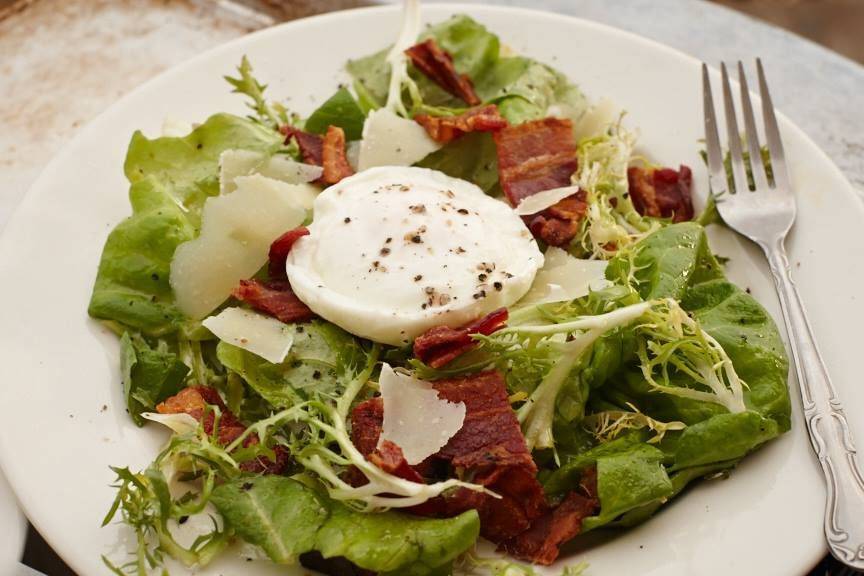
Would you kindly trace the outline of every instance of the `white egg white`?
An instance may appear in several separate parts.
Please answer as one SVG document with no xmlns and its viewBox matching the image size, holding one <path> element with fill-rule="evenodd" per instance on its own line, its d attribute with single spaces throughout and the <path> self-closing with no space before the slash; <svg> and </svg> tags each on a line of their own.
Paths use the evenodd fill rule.
<svg viewBox="0 0 864 576">
<path fill-rule="evenodd" d="M 324 190 L 314 201 L 314 218 L 309 235 L 298 240 L 289 255 L 286 270 L 295 294 L 317 314 L 356 335 L 391 345 L 403 345 L 435 325 L 459 326 L 500 307 L 514 304 L 528 291 L 544 257 L 523 221 L 504 203 L 488 196 L 477 186 L 433 170 L 413 167 L 384 166 L 366 170 Z"/>
</svg>

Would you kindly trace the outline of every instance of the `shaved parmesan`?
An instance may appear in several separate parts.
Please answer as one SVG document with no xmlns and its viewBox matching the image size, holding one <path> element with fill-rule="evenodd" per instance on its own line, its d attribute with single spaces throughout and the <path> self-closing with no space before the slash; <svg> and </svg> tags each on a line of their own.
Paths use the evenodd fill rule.
<svg viewBox="0 0 864 576">
<path fill-rule="evenodd" d="M 397 373 L 389 365 L 383 364 L 379 381 L 384 413 L 383 430 L 379 439 L 379 444 L 385 440 L 389 440 L 400 447 L 408 464 L 416 465 L 437 452 L 462 428 L 466 413 L 466 405 L 462 402 L 454 403 L 441 399 L 432 384 L 403 373 Z"/>
<path fill-rule="evenodd" d="M 230 307 L 217 314 L 206 319 L 201 323 L 221 340 L 261 357 L 269 362 L 276 364 L 281 363 L 285 358 L 293 343 L 293 337 L 292 332 L 287 325 L 275 319 L 251 311 L 236 307 Z"/>
<path fill-rule="evenodd" d="M 167 414 L 145 412 L 140 415 L 145 419 L 159 423 L 169 428 L 174 432 L 180 435 L 194 433 L 197 429 L 199 425 L 198 421 L 190 415 L 185 413 Z"/>
<path fill-rule="evenodd" d="M 410 166 L 421 160 L 429 154 L 439 149 L 441 145 L 433 140 L 422 126 L 411 120 L 401 117 L 387 109 L 378 109 L 370 113 L 365 122 L 358 160 L 358 169 L 362 171 L 375 166 Z"/>
<path fill-rule="evenodd" d="M 546 250 L 544 265 L 537 274 L 533 284 L 527 295 L 521 300 L 519 304 L 534 304 L 567 301 L 587 295 L 591 291 L 602 289 L 612 284 L 605 277 L 605 273 L 608 262 L 600 260 L 585 260 L 575 258 L 565 251 L 556 247 L 551 247 Z"/>
<path fill-rule="evenodd" d="M 578 192 L 579 186 L 567 186 L 569 187 L 556 188 L 539 192 L 522 200 L 515 209 L 516 214 L 523 216 L 536 214 L 556 204 L 560 201 Z"/>
<path fill-rule="evenodd" d="M 179 309 L 191 318 L 202 318 L 222 303 L 241 280 L 253 276 L 267 261 L 270 244 L 283 233 L 302 224 L 306 217 L 306 211 L 289 188 L 270 185 L 265 177 L 257 176 L 243 181 L 236 191 L 228 195 L 209 198 L 204 206 L 200 236 L 177 247 L 171 263 L 170 280 Z"/>
<path fill-rule="evenodd" d="M 311 184 L 289 184 L 279 180 L 258 174 L 254 174 L 249 176 L 240 176 L 235 179 L 235 183 L 238 188 L 251 188 L 260 190 L 267 189 L 271 192 L 285 195 L 289 197 L 305 209 L 311 210 L 315 199 L 320 192 L 319 188 Z"/>
<path fill-rule="evenodd" d="M 359 158 L 361 143 L 358 139 L 354 141 L 350 141 L 346 143 L 345 148 L 346 159 L 351 167 L 356 172 L 359 168 Z"/>
<path fill-rule="evenodd" d="M 297 162 L 286 156 L 280 155 L 270 156 L 260 152 L 245 150 L 226 150 L 220 156 L 220 194 L 227 194 L 233 192 L 236 188 L 236 178 L 256 174 L 258 174 L 290 184 L 304 184 L 318 179 L 323 174 L 323 169 L 319 166 Z"/>
<path fill-rule="evenodd" d="M 590 138 L 605 134 L 610 125 L 620 118 L 621 112 L 611 100 L 606 99 L 602 99 L 587 110 L 582 116 L 574 127 L 574 135 L 578 141 L 584 138 Z"/>
</svg>

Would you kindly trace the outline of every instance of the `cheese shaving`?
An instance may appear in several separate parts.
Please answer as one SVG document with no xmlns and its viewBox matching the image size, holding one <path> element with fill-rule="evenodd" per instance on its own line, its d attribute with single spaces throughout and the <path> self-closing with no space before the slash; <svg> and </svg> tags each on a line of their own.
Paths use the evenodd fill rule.
<svg viewBox="0 0 864 576">
<path fill-rule="evenodd" d="M 407 374 L 395 372 L 389 365 L 383 364 L 379 381 L 384 408 L 383 430 L 378 443 L 388 440 L 400 447 L 408 464 L 415 465 L 438 452 L 463 426 L 467 408 L 463 402 L 453 403 L 441 399 L 431 383 L 416 378 Z"/>
</svg>

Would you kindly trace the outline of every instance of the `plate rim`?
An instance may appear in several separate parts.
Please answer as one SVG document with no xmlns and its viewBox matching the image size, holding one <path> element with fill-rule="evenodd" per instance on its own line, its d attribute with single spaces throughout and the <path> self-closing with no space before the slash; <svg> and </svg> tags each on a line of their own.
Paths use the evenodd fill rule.
<svg viewBox="0 0 864 576">
<path fill-rule="evenodd" d="M 282 23 L 246 34 L 215 46 L 175 64 L 129 90 L 93 118 L 51 158 L 31 184 L 19 203 L 13 208 L 5 226 L 0 233 L 0 257 L 9 247 L 10 239 L 26 222 L 23 215 L 35 200 L 37 190 L 45 187 L 57 169 L 68 157 L 73 156 L 81 141 L 86 140 L 92 132 L 99 130 L 136 94 L 179 74 L 220 53 L 232 51 L 236 46 L 268 36 L 281 34 L 288 30 L 314 25 L 319 22 L 347 18 L 359 13 L 386 13 L 400 10 L 398 3 L 355 8 L 320 14 Z M 533 17 L 568 21 L 573 24 L 597 29 L 606 34 L 620 37 L 664 53 L 690 66 L 700 66 L 701 60 L 679 49 L 631 31 L 586 18 L 541 9 L 483 4 L 437 3 L 423 5 L 423 9 L 436 13 L 457 12 L 500 14 L 517 17 L 521 14 Z M 61 539 L 50 534 L 48 515 L 32 515 L 30 511 L 38 511 L 37 498 L 26 498 L 27 492 L 18 488 L 26 484 L 26 478 L 17 472 L 3 438 L 0 435 L 0 465 L 3 469 L 7 480 L 23 511 L 40 534 L 58 555 L 71 566 L 78 565 L 74 554 L 66 553 Z M 849 179 L 821 147 L 787 116 L 778 110 L 784 131 L 792 131 L 820 157 L 813 162 L 831 171 L 836 178 L 844 183 L 841 193 L 850 195 L 859 217 L 864 217 L 864 207 Z M 820 547 L 814 547 L 809 569 L 817 565 L 828 552 L 823 540 Z M 800 404 L 801 400 L 794 378 L 791 374 L 789 384 L 791 401 Z M 709 65 L 712 74 L 720 74 L 716 67 Z M 786 342 L 785 329 L 778 324 Z"/>
</svg>

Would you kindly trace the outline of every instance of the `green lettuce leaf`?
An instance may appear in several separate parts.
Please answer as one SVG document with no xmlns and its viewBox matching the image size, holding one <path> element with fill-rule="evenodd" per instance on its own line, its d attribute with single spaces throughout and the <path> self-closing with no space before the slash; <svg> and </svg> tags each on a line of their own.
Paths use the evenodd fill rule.
<svg viewBox="0 0 864 576">
<path fill-rule="evenodd" d="M 612 440 L 585 449 L 583 444 L 575 446 L 578 450 L 568 453 L 565 446 L 558 446 L 559 454 L 563 463 L 543 480 L 544 490 L 551 495 L 563 495 L 578 483 L 582 471 L 596 463 L 598 458 L 628 453 L 642 446 L 646 439 L 645 434 L 639 431 L 633 431 L 624 434 Z"/>
<path fill-rule="evenodd" d="M 385 574 L 408 576 L 424 576 L 434 573 L 437 568 L 448 564 L 473 545 L 479 535 L 479 516 L 475 510 L 470 510 L 452 518 L 442 519 L 427 519 L 394 511 L 377 514 L 367 514 L 355 512 L 341 505 L 333 504 L 331 517 L 318 533 L 316 547 L 324 557 L 345 557 L 359 567 Z"/>
<path fill-rule="evenodd" d="M 217 344 L 217 357 L 226 368 L 242 377 L 252 389 L 274 408 L 284 408 L 309 399 L 313 394 L 333 395 L 344 383 L 345 377 L 350 376 L 355 368 L 363 362 L 364 353 L 359 341 L 347 332 L 328 322 L 316 320 L 310 323 L 293 325 L 294 343 L 282 364 L 273 364 L 249 352 L 224 342 Z"/>
<path fill-rule="evenodd" d="M 423 167 L 438 170 L 450 176 L 472 182 L 488 193 L 495 191 L 498 183 L 498 162 L 495 144 L 490 134 L 478 132 L 467 134 L 449 143 L 440 149 L 427 156 L 416 165 Z"/>
<path fill-rule="evenodd" d="M 571 490 L 587 467 L 597 464 L 601 513 L 585 521 L 584 530 L 607 524 L 629 526 L 643 520 L 695 479 L 732 467 L 739 459 L 789 428 L 790 406 L 787 385 L 788 363 L 777 328 L 767 313 L 751 296 L 728 281 L 710 249 L 703 228 L 696 223 L 681 223 L 662 228 L 641 241 L 630 254 L 624 252 L 610 262 L 607 278 L 623 282 L 632 277 L 641 299 L 674 298 L 720 343 L 733 362 L 737 373 L 749 385 L 744 394 L 747 412 L 729 413 L 722 406 L 656 392 L 648 386 L 639 370 L 635 368 L 632 347 L 624 338 L 617 349 L 609 339 L 603 343 L 611 349 L 595 348 L 581 378 L 591 376 L 587 402 L 587 413 L 633 406 L 646 415 L 661 421 L 681 421 L 688 425 L 681 431 L 668 432 L 659 444 L 647 445 L 649 435 L 643 430 L 630 432 L 593 446 L 587 446 L 583 434 L 561 435 L 565 442 L 556 447 L 562 466 L 543 476 L 544 487 L 550 495 L 562 495 Z M 568 425 L 560 413 L 555 429 L 564 429 Z M 671 380 L 686 384 L 686 376 L 677 373 Z M 569 426 L 580 425 L 577 417 Z"/>
<path fill-rule="evenodd" d="M 127 332 L 122 335 L 120 342 L 121 346 L 120 359 L 123 388 L 128 411 L 134 422 L 139 426 L 143 426 L 146 420 L 140 416 L 142 412 L 153 411 L 158 403 L 179 392 L 184 386 L 185 379 L 190 370 L 178 357 L 178 355 L 168 350 L 167 342 L 159 340 L 154 349 L 139 335 L 131 335 Z"/>
<path fill-rule="evenodd" d="M 658 230 L 640 242 L 634 263 L 640 295 L 645 299 L 669 297 L 676 298 L 722 346 L 732 360 L 738 374 L 748 385 L 744 395 L 747 408 L 777 422 L 777 432 L 789 430 L 791 409 L 787 385 L 788 361 L 783 343 L 775 324 L 763 307 L 748 294 L 727 280 L 721 266 L 711 252 L 704 229 L 696 223 L 681 223 Z M 724 412 L 722 408 L 691 400 L 650 392 L 638 374 L 632 373 L 626 381 L 623 391 L 651 416 L 663 420 L 679 420 L 691 424 Z M 612 260 L 608 272 L 610 279 L 619 277 L 628 265 L 626 257 Z"/>
<path fill-rule="evenodd" d="M 285 477 L 268 476 L 253 478 L 242 478 L 223 484 L 214 490 L 211 501 L 238 535 L 246 541 L 262 548 L 273 561 L 286 564 L 294 563 L 301 553 L 318 550 L 324 558 L 342 557 L 362 568 L 384 574 L 411 576 L 428 576 L 436 573 L 473 545 L 479 534 L 479 516 L 472 510 L 450 519 L 428 519 L 391 511 L 380 513 L 360 513 L 320 496 L 312 489 L 297 481 Z"/>
<path fill-rule="evenodd" d="M 250 120 L 226 114 L 216 114 L 186 137 L 146 139 L 139 131 L 133 135 L 125 163 L 125 172 L 131 184 L 129 195 L 133 214 L 120 223 L 109 235 L 104 247 L 88 311 L 92 317 L 116 322 L 149 335 L 162 335 L 176 331 L 185 319 L 175 305 L 169 282 L 170 261 L 177 246 L 195 237 L 205 199 L 218 193 L 218 157 L 224 150 L 234 148 L 271 152 L 282 147 L 282 138 L 278 133 Z"/>
<path fill-rule="evenodd" d="M 309 116 L 304 125 L 304 129 L 308 132 L 319 134 L 324 134 L 330 125 L 340 127 L 344 130 L 347 141 L 361 139 L 365 114 L 349 91 L 342 87 Z"/>
<path fill-rule="evenodd" d="M 149 139 L 139 131 L 134 133 L 128 151 L 123 170 L 132 184 L 151 176 L 158 180 L 197 225 L 205 198 L 219 194 L 218 163 L 220 154 L 227 149 L 239 149 L 257 151 L 271 154 L 283 147 L 283 138 L 280 133 L 248 119 L 222 113 L 215 114 L 185 137 L 165 137 Z"/>
<path fill-rule="evenodd" d="M 561 73 L 546 65 L 529 58 L 520 56 L 502 56 L 499 38 L 467 15 L 456 15 L 427 29 L 420 39 L 434 38 L 441 47 L 452 55 L 455 71 L 470 76 L 478 95 L 484 103 L 496 103 L 502 115 L 514 124 L 548 116 L 553 106 L 556 114 L 578 120 L 587 108 L 587 102 L 582 92 Z M 471 134 L 449 143 L 423 160 L 417 165 L 442 171 L 448 175 L 473 182 L 489 193 L 498 194 L 497 156 L 493 139 L 487 134 Z M 354 87 L 363 108 L 380 107 L 387 97 L 389 74 L 385 50 L 347 63 L 347 70 L 354 80 Z M 464 102 L 448 93 L 420 72 L 412 69 L 411 75 L 419 89 L 423 104 L 415 108 L 414 113 L 457 114 L 466 107 Z"/>
<path fill-rule="evenodd" d="M 748 411 L 736 414 L 719 414 L 684 429 L 674 446 L 674 464 L 671 469 L 676 470 L 739 459 L 763 443 L 778 435 L 778 425 L 774 420 L 766 418 L 755 412 Z"/>
<path fill-rule="evenodd" d="M 503 116 L 514 124 L 547 116 L 550 106 L 557 105 L 564 116 L 579 119 L 587 106 L 586 99 L 580 90 L 556 70 L 535 60 L 520 56 L 502 56 L 500 40 L 482 25 L 465 15 L 456 15 L 429 28 L 419 39 L 434 38 L 439 45 L 452 56 L 454 67 L 459 74 L 467 74 L 472 81 L 479 97 L 486 103 L 497 103 Z M 361 59 L 349 61 L 346 68 L 353 78 L 355 89 L 362 100 L 371 101 L 377 108 L 387 99 L 389 68 L 386 63 L 388 48 Z M 419 88 L 425 110 L 434 113 L 436 108 L 446 112 L 457 112 L 465 107 L 465 103 L 444 90 L 417 70 L 412 70 L 412 77 Z"/>
<path fill-rule="evenodd" d="M 598 494 L 601 506 L 599 515 L 584 519 L 582 525 L 583 532 L 606 524 L 624 513 L 644 505 L 664 500 L 672 494 L 674 489 L 662 461 L 667 457 L 662 450 L 645 444 L 639 444 L 624 452 L 598 457 L 596 461 Z"/>
<path fill-rule="evenodd" d="M 671 473 L 670 478 L 672 485 L 672 492 L 668 495 L 670 499 L 683 491 L 686 486 L 696 480 L 725 472 L 735 466 L 737 460 L 721 462 L 704 466 L 691 467 L 676 473 Z M 624 514 L 618 519 L 605 525 L 624 528 L 634 526 L 650 518 L 665 502 L 661 499 L 633 509 Z"/>
<path fill-rule="evenodd" d="M 375 109 L 383 106 L 386 101 L 389 87 L 389 79 L 390 73 L 389 66 L 386 61 L 386 57 L 390 49 L 389 47 L 370 55 L 357 59 L 349 60 L 346 64 L 346 69 L 353 80 L 353 86 L 357 95 L 361 108 Z"/>
<path fill-rule="evenodd" d="M 262 548 L 270 559 L 281 564 L 295 564 L 300 554 L 315 549 L 318 530 L 327 520 L 330 513 L 328 501 L 299 482 L 279 476 L 262 476 L 239 479 L 225 483 L 215 489 L 210 500 L 237 534 L 246 541 Z"/>
<path fill-rule="evenodd" d="M 104 247 L 88 311 L 92 317 L 116 322 L 151 335 L 158 335 L 173 332 L 183 322 L 183 314 L 176 308 L 169 280 L 170 264 L 174 251 L 178 245 L 195 237 L 195 230 L 186 213 L 178 205 L 166 186 L 152 177 L 133 183 L 130 192 L 133 215 L 120 223 L 110 234 Z"/>
</svg>

